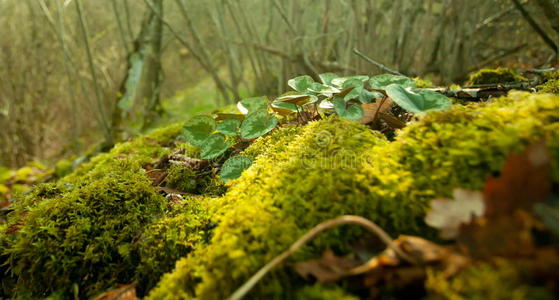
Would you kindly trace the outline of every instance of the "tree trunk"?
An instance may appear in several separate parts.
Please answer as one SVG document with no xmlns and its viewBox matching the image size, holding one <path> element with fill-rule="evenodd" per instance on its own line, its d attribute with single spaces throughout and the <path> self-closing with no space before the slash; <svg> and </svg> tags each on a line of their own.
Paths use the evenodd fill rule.
<svg viewBox="0 0 559 300">
<path fill-rule="evenodd" d="M 149 4 L 150 8 L 145 18 L 140 32 L 134 43 L 132 51 L 128 55 L 128 71 L 126 77 L 123 81 L 120 89 L 122 97 L 119 100 L 114 110 L 112 119 L 114 128 L 119 128 L 115 131 L 121 132 L 122 116 L 132 110 L 135 104 L 143 106 L 143 117 L 144 117 L 142 130 L 149 128 L 163 112 L 160 102 L 161 70 L 161 64 L 160 60 L 162 48 L 162 35 L 163 23 L 160 17 L 163 13 L 163 0 L 150 0 Z"/>
</svg>

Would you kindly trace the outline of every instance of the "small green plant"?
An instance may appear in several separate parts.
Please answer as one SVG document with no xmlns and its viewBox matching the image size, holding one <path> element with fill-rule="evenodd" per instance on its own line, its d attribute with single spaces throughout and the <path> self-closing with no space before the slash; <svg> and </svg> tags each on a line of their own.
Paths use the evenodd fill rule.
<svg viewBox="0 0 559 300">
<path fill-rule="evenodd" d="M 416 114 L 420 114 L 430 110 L 443 110 L 449 108 L 452 103 L 447 97 L 441 94 L 427 89 L 417 88 L 414 80 L 409 77 L 386 74 L 371 77 L 363 76 L 339 77 L 333 73 L 320 74 L 321 83 L 317 83 L 309 76 L 302 76 L 292 79 L 288 83 L 297 93 L 291 92 L 275 99 L 271 106 L 284 112 L 285 109 L 295 113 L 311 105 L 333 109 L 338 115 L 351 120 L 361 120 L 365 114 L 361 104 L 370 104 L 376 99 L 390 98 L 403 109 Z"/>
<path fill-rule="evenodd" d="M 323 112 L 332 111 L 344 118 L 352 120 L 362 120 L 365 112 L 361 104 L 370 104 L 380 98 L 382 104 L 386 99 L 390 98 L 402 108 L 412 113 L 420 114 L 430 110 L 437 110 L 448 109 L 451 105 L 451 101 L 444 95 L 425 89 L 417 88 L 414 80 L 408 77 L 385 74 L 372 77 L 359 75 L 360 76 L 340 77 L 332 73 L 319 74 L 320 82 L 316 82 L 309 76 L 300 76 L 289 80 L 288 85 L 294 90 L 278 97 L 271 101 L 266 97 L 257 97 L 244 99 L 238 102 L 237 107 L 242 114 L 218 114 L 216 118 L 209 116 L 198 116 L 188 121 L 184 126 L 184 135 L 188 142 L 195 146 L 201 147 L 201 159 L 211 160 L 218 158 L 239 141 L 250 142 L 268 133 L 278 126 L 280 118 L 288 119 L 296 115 L 298 120 L 305 122 L 322 117 Z M 245 157 L 232 157 L 224 163 L 221 172 L 221 177 L 225 182 L 238 178 L 242 172 L 250 166 L 251 160 Z"/>
</svg>

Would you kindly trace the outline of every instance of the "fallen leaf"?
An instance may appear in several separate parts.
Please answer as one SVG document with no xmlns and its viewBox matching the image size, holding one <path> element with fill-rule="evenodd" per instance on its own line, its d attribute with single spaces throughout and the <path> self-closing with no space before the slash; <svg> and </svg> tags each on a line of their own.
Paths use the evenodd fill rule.
<svg viewBox="0 0 559 300">
<path fill-rule="evenodd" d="M 530 256 L 535 250 L 534 239 L 531 229 L 543 227 L 532 215 L 525 211 L 521 210 L 517 210 L 509 216 L 496 216 L 489 219 L 486 218 L 477 220 L 471 224 L 464 225 L 457 240 L 464 252 L 473 257 L 482 259 L 494 256 L 513 257 Z"/>
<path fill-rule="evenodd" d="M 146 171 L 146 176 L 152 180 L 152 185 L 155 186 L 159 186 L 163 180 L 167 177 L 167 172 L 157 169 L 153 169 L 147 172 Z"/>
<path fill-rule="evenodd" d="M 531 211 L 534 204 L 544 202 L 551 190 L 550 165 L 550 156 L 544 142 L 540 142 L 530 146 L 522 153 L 509 155 L 501 172 L 501 177 L 488 179 L 484 189 L 484 197 L 486 209 L 485 215 L 488 217 L 499 215 L 510 215 L 510 213 L 518 209 L 523 209 Z"/>
<path fill-rule="evenodd" d="M 127 285 L 123 285 L 116 289 L 108 291 L 94 298 L 94 300 L 137 300 L 139 299 L 136 294 L 136 284 L 131 284 Z"/>
<path fill-rule="evenodd" d="M 361 263 L 354 259 L 347 257 L 338 257 L 330 250 L 326 250 L 321 258 L 302 262 L 298 262 L 294 264 L 295 271 L 304 278 L 307 279 L 311 276 L 317 279 L 321 283 L 328 283 L 337 281 L 346 275 L 348 271 L 360 265 Z"/>
<path fill-rule="evenodd" d="M 379 97 L 374 103 L 366 104 L 360 104 L 364 111 L 364 116 L 359 122 L 363 124 L 368 124 L 374 121 L 379 118 L 379 114 L 388 112 L 392 107 L 394 103 L 391 99 L 387 99 L 383 102 Z M 380 105 L 380 110 L 379 108 Z"/>
<path fill-rule="evenodd" d="M 364 274 L 364 285 L 368 287 L 379 284 L 404 285 L 424 279 L 425 275 L 424 266 L 428 265 L 441 270 L 448 277 L 452 276 L 470 264 L 469 259 L 459 254 L 447 247 L 441 246 L 427 240 L 418 237 L 410 236 L 401 236 L 392 243 L 409 256 L 415 259 L 419 263 L 416 265 L 411 265 L 398 258 L 394 250 L 389 248 L 379 255 L 370 260 L 365 264 L 351 270 L 349 274 L 353 275 Z"/>
<path fill-rule="evenodd" d="M 432 227 L 439 229 L 440 236 L 445 239 L 452 239 L 458 236 L 461 225 L 470 223 L 473 219 L 481 217 L 484 212 L 484 204 L 482 192 L 459 189 L 455 189 L 453 195 L 455 199 L 436 199 L 431 202 L 431 209 L 427 214 L 425 218 L 425 222 Z"/>
</svg>

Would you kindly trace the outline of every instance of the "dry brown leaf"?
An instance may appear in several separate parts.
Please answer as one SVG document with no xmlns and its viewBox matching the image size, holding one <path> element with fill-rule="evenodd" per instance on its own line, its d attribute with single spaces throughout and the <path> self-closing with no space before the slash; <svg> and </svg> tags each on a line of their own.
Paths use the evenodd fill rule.
<svg viewBox="0 0 559 300">
<path fill-rule="evenodd" d="M 326 250 L 321 258 L 302 262 L 298 262 L 294 264 L 295 271 L 304 278 L 307 279 L 311 276 L 317 279 L 321 283 L 328 283 L 337 281 L 346 275 L 348 271 L 360 265 L 360 262 L 354 259 L 346 257 L 338 257 L 330 250 Z"/>
<path fill-rule="evenodd" d="M 477 220 L 471 224 L 462 226 L 458 240 L 462 248 L 475 258 L 487 258 L 492 256 L 515 257 L 532 255 L 536 249 L 534 244 L 533 229 L 543 229 L 544 227 L 531 213 L 534 204 L 544 202 L 551 191 L 550 162 L 550 156 L 544 143 L 540 142 L 530 146 L 522 153 L 509 155 L 502 169 L 501 177 L 488 179 L 484 189 L 485 218 Z"/>
<path fill-rule="evenodd" d="M 457 239 L 460 245 L 468 255 L 477 258 L 488 258 L 492 256 L 513 257 L 526 256 L 530 255 L 535 251 L 535 247 L 531 229 L 541 227 L 538 221 L 534 219 L 532 215 L 522 210 L 518 210 L 509 216 L 497 216 L 490 218 L 480 219 L 473 223 L 462 227 L 460 235 Z"/>
<path fill-rule="evenodd" d="M 520 209 L 531 210 L 534 204 L 545 201 L 551 190 L 550 165 L 550 156 L 544 142 L 540 142 L 529 147 L 521 154 L 513 154 L 509 155 L 503 168 L 501 173 L 501 177 L 488 179 L 484 189 L 484 197 L 486 204 L 486 216 L 509 215 L 515 210 Z"/>
<path fill-rule="evenodd" d="M 94 300 L 139 300 L 139 299 L 136 294 L 136 284 L 131 284 L 127 285 L 123 285 L 116 289 L 108 291 L 94 298 Z"/>
<path fill-rule="evenodd" d="M 360 104 L 364 111 L 364 116 L 359 122 L 363 124 L 368 124 L 374 121 L 376 116 L 377 120 L 379 118 L 379 114 L 388 112 L 392 107 L 394 103 L 391 99 L 387 99 L 383 102 L 379 97 L 374 103 L 366 104 Z M 378 108 L 380 104 L 380 109 Z"/>
</svg>

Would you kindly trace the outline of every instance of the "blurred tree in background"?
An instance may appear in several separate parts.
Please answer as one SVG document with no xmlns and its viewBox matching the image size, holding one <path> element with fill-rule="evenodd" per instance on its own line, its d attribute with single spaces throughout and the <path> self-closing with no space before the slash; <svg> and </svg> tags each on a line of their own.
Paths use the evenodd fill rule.
<svg viewBox="0 0 559 300">
<path fill-rule="evenodd" d="M 333 72 L 340 74 L 377 74 L 386 72 L 354 53 L 355 49 L 378 62 L 409 76 L 420 76 L 438 83 L 462 83 L 470 72 L 483 67 L 501 65 L 524 69 L 540 67 L 556 61 L 559 36 L 559 0 L 426 0 L 422 1 L 392 0 L 130 0 L 0 0 L 0 165 L 15 167 L 33 159 L 50 160 L 73 153 L 80 153 L 94 145 L 110 146 L 115 142 L 147 130 L 161 123 L 185 118 L 192 114 L 207 111 L 250 95 L 276 95 L 284 92 L 286 80 L 302 73 L 316 77 L 318 73 Z"/>
</svg>

